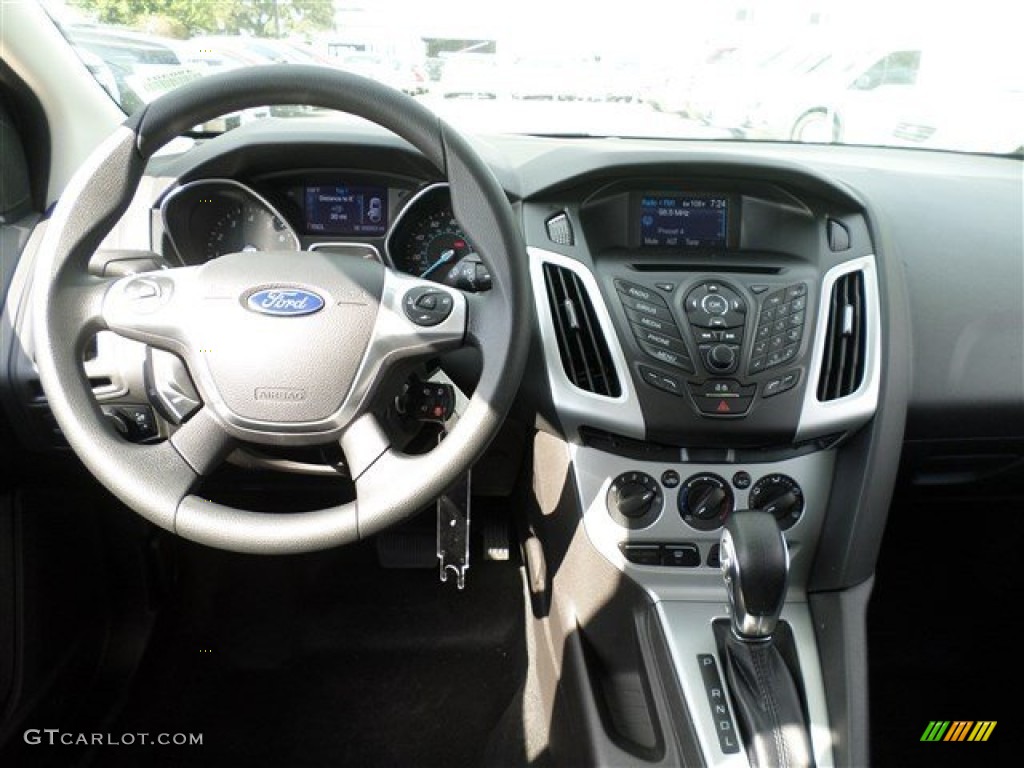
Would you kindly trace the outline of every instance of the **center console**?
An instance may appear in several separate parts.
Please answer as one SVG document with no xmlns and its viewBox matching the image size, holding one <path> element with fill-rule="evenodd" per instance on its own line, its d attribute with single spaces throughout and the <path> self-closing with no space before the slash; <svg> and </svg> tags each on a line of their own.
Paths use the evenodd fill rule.
<svg viewBox="0 0 1024 768">
<path fill-rule="evenodd" d="M 881 336 L 879 295 L 875 259 L 864 216 L 825 198 L 758 181 L 657 178 L 597 184 L 577 201 L 536 207 L 527 213 L 532 243 L 546 243 L 529 249 L 537 315 L 554 414 L 564 434 L 574 491 L 588 545 L 625 578 L 639 585 L 651 599 L 705 764 L 747 766 L 731 703 L 708 700 L 723 674 L 713 625 L 729 616 L 720 564 L 722 528 L 737 509 L 760 509 L 774 516 L 790 551 L 789 593 L 781 614 L 796 647 L 815 766 L 833 765 L 830 725 L 807 590 L 830 498 L 839 447 L 874 415 L 879 393 Z"/>
</svg>

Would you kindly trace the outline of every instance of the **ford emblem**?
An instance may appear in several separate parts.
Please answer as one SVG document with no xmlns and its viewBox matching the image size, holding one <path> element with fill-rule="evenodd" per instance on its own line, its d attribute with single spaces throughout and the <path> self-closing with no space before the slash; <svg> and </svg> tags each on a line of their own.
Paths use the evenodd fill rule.
<svg viewBox="0 0 1024 768">
<path fill-rule="evenodd" d="M 246 305 L 249 310 L 257 313 L 275 316 L 302 316 L 314 313 L 323 308 L 325 304 L 324 300 L 321 296 L 314 292 L 298 288 L 270 288 L 254 292 L 247 297 Z"/>
</svg>

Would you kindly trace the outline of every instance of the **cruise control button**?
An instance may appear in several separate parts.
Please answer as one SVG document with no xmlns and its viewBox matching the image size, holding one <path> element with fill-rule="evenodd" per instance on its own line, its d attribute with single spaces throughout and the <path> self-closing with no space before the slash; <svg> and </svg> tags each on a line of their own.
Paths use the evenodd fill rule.
<svg viewBox="0 0 1024 768">
<path fill-rule="evenodd" d="M 437 325 L 444 321 L 451 313 L 454 303 L 452 297 L 446 292 L 434 289 L 420 287 L 408 291 L 403 299 L 403 309 L 406 315 L 414 324 L 425 327 Z"/>
<path fill-rule="evenodd" d="M 664 306 L 665 304 L 664 299 L 656 292 L 642 286 L 622 280 L 616 279 L 615 286 L 619 292 L 638 301 L 647 302 Z"/>
</svg>

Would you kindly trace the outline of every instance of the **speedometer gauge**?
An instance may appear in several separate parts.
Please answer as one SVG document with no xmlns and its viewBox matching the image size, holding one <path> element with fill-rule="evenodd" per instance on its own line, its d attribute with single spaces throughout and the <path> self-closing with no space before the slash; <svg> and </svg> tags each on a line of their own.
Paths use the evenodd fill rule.
<svg viewBox="0 0 1024 768">
<path fill-rule="evenodd" d="M 448 185 L 437 185 L 422 192 L 411 201 L 401 213 L 389 238 L 387 246 L 392 265 L 396 270 L 461 289 L 473 291 L 485 290 L 490 287 L 491 277 L 453 214 Z"/>
</svg>

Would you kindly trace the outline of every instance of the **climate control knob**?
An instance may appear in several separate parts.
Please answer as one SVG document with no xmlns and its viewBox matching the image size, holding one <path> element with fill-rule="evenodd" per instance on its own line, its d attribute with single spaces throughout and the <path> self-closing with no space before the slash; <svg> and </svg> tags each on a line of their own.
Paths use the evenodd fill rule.
<svg viewBox="0 0 1024 768">
<path fill-rule="evenodd" d="M 606 503 L 610 516 L 621 525 L 630 528 L 641 528 L 651 524 L 660 512 L 663 504 L 662 490 L 656 479 L 642 472 L 628 472 L 620 475 L 613 480 L 607 492 Z"/>
<path fill-rule="evenodd" d="M 802 515 L 805 505 L 803 491 L 795 480 L 784 474 L 774 473 L 761 478 L 751 489 L 748 503 L 751 508 L 768 512 L 774 516 L 781 529 L 785 530 L 793 526 Z"/>
<path fill-rule="evenodd" d="M 729 484 L 722 478 L 710 473 L 703 473 L 690 477 L 681 488 L 678 498 L 678 511 L 684 522 L 693 528 L 703 531 L 714 530 L 722 526 L 733 508 L 734 500 Z"/>
</svg>

